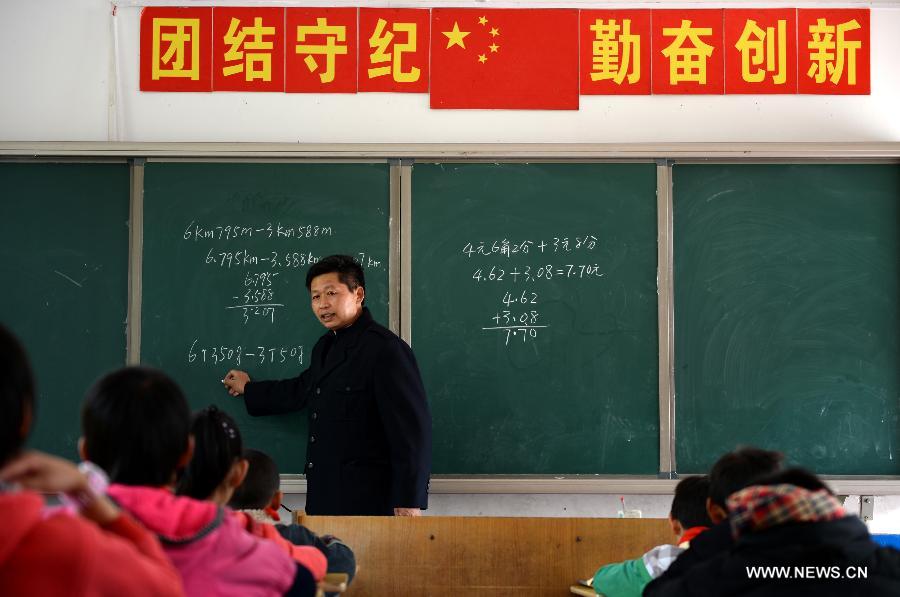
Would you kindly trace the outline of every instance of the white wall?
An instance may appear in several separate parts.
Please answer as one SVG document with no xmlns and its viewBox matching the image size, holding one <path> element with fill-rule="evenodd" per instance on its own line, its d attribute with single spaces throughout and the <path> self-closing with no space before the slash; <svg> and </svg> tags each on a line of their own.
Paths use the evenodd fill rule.
<svg viewBox="0 0 900 597">
<path fill-rule="evenodd" d="M 184 141 L 339 142 L 539 142 L 572 143 L 718 141 L 751 142 L 900 141 L 900 116 L 895 106 L 900 93 L 900 71 L 894 63 L 900 52 L 900 2 L 817 2 L 832 6 L 872 6 L 872 94 L 868 96 L 582 96 L 579 111 L 464 111 L 430 110 L 426 94 L 364 94 L 346 95 L 263 93 L 151 93 L 138 91 L 139 4 L 133 0 L 120 2 L 113 18 L 110 2 L 102 0 L 0 0 L 0 51 L 6 59 L 0 65 L 0 140 Z M 683 6 L 719 7 L 751 4 L 727 0 L 692 2 L 543 2 L 505 1 L 401 2 L 362 0 L 287 2 L 251 0 L 190 1 L 152 1 L 143 4 L 218 5 L 301 5 L 322 4 L 356 6 L 571 6 L 580 8 L 637 4 L 653 8 Z M 767 5 L 810 6 L 810 2 L 771 2 Z M 114 105 L 108 110 L 112 90 Z"/>
</svg>

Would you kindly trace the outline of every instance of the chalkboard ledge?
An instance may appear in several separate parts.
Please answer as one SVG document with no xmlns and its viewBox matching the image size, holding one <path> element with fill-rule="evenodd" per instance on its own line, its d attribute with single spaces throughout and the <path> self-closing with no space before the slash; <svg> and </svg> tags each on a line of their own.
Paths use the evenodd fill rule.
<svg viewBox="0 0 900 597">
<path fill-rule="evenodd" d="M 647 476 L 579 475 L 553 476 L 519 475 L 497 476 L 493 475 L 475 476 L 434 475 L 431 480 L 429 493 L 436 494 L 612 494 L 635 495 L 672 495 L 678 479 L 663 479 Z M 833 477 L 823 476 L 834 492 L 843 495 L 900 495 L 900 477 L 837 476 Z M 287 494 L 305 494 L 307 489 L 304 475 L 281 475 L 281 490 Z"/>
</svg>

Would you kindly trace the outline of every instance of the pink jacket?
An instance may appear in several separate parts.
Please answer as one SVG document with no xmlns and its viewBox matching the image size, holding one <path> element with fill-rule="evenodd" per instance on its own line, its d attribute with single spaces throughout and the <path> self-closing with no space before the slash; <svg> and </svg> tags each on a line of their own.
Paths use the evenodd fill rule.
<svg viewBox="0 0 900 597">
<path fill-rule="evenodd" d="M 112 484 L 107 493 L 119 504 L 159 537 L 164 550 L 182 577 L 186 596 L 250 596 L 269 597 L 283 595 L 292 585 L 296 572 L 295 561 L 274 543 L 252 536 L 241 527 L 236 518 L 214 503 L 175 496 L 168 489 Z"/>
<path fill-rule="evenodd" d="M 300 564 L 310 571 L 315 581 L 322 581 L 327 571 L 327 560 L 324 554 L 317 548 L 313 546 L 301 546 L 295 545 L 283 537 L 277 530 L 273 524 L 268 524 L 256 521 L 243 511 L 228 511 L 237 520 L 240 525 L 253 535 L 273 542 Z"/>
</svg>

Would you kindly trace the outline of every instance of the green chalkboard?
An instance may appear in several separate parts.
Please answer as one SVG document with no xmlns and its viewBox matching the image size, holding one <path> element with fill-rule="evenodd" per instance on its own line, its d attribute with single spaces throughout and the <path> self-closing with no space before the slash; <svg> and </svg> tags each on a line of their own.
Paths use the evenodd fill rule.
<svg viewBox="0 0 900 597">
<path fill-rule="evenodd" d="M 434 415 L 434 472 L 454 474 L 657 474 L 659 465 L 657 300 L 656 179 L 654 164 L 416 164 L 412 176 L 412 345 L 420 365 Z"/>
<path fill-rule="evenodd" d="M 244 369 L 255 379 L 295 377 L 308 366 L 312 346 L 324 331 L 311 314 L 304 278 L 310 262 L 335 252 L 355 255 L 363 265 L 367 276 L 367 303 L 377 321 L 388 323 L 389 166 L 378 164 L 148 163 L 145 169 L 142 332 L 142 362 L 165 369 L 183 386 L 194 409 L 214 403 L 237 418 L 246 445 L 268 451 L 276 460 L 282 473 L 302 473 L 306 442 L 306 414 L 256 418 L 248 416 L 241 401 L 228 396 L 220 382 L 227 369 Z"/>
<path fill-rule="evenodd" d="M 125 364 L 128 257 L 129 169 L 127 163 L 8 163 L 0 163 L 0 204 L 2 211 L 3 233 L 0 242 L 0 276 L 5 290 L 0 295 L 1 321 L 20 337 L 31 359 L 38 386 L 36 419 L 29 442 L 33 447 L 74 459 L 80 427 L 79 411 L 86 388 L 102 374 Z"/>
<path fill-rule="evenodd" d="M 674 169 L 676 452 L 679 472 L 702 472 L 721 454 L 743 443 L 785 451 L 791 460 L 823 474 L 900 475 L 900 355 L 898 349 L 900 314 L 900 166 L 895 164 L 849 165 L 675 165 Z"/>
</svg>

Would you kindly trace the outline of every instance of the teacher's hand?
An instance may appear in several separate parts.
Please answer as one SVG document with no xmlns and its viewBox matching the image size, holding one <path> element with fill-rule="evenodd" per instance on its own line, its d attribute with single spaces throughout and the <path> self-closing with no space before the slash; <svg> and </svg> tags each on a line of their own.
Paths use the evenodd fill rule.
<svg viewBox="0 0 900 597">
<path fill-rule="evenodd" d="M 414 517 L 421 516 L 421 510 L 418 508 L 394 508 L 394 516 L 409 516 Z"/>
<path fill-rule="evenodd" d="M 249 376 L 246 372 L 238 370 L 230 370 L 223 379 L 222 382 L 225 386 L 231 396 L 240 396 L 244 394 L 245 386 L 250 380 Z"/>
</svg>

